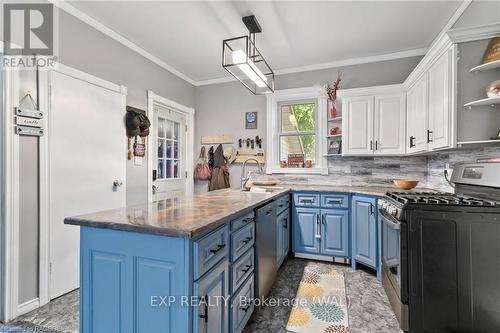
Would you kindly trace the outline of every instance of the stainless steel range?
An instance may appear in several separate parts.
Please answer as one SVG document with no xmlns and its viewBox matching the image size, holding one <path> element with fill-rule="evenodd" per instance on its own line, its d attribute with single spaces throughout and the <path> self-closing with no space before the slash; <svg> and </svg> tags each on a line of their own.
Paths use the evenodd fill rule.
<svg viewBox="0 0 500 333">
<path fill-rule="evenodd" d="M 382 264 L 382 282 L 403 331 L 418 332 L 500 332 L 500 163 L 470 163 L 455 166 L 451 179 L 455 187 L 455 193 L 428 192 L 389 192 L 379 202 L 382 236 L 381 258 Z"/>
</svg>

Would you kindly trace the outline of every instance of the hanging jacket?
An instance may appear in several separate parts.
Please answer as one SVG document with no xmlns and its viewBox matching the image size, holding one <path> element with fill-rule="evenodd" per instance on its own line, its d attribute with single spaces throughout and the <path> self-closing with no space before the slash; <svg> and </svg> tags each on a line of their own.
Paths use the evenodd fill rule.
<svg viewBox="0 0 500 333">
<path fill-rule="evenodd" d="M 229 188 L 230 186 L 229 177 L 229 173 L 228 168 L 226 164 L 221 165 L 223 166 L 215 167 L 212 171 L 211 178 L 209 184 L 209 191 L 213 191 L 221 189 Z"/>
<path fill-rule="evenodd" d="M 219 144 L 216 149 L 214 153 L 214 168 L 217 167 L 219 167 L 225 164 L 225 161 L 223 147 L 221 144 Z"/>
</svg>

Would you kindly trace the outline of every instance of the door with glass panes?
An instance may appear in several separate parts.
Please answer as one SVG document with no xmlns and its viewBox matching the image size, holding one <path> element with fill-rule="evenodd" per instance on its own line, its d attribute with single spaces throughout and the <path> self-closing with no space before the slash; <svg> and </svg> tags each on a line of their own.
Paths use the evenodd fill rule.
<svg viewBox="0 0 500 333">
<path fill-rule="evenodd" d="M 161 105 L 154 105 L 154 112 L 153 131 L 156 149 L 154 153 L 153 163 L 156 170 L 153 171 L 153 200 L 161 200 L 180 197 L 185 195 L 186 191 L 186 132 L 186 119 L 185 115 L 174 110 Z"/>
</svg>

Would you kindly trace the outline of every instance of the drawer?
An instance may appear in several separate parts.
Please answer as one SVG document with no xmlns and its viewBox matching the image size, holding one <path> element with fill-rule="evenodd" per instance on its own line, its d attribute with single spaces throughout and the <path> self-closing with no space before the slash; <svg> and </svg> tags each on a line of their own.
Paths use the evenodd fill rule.
<svg viewBox="0 0 500 333">
<path fill-rule="evenodd" d="M 230 293 L 233 294 L 244 282 L 249 276 L 253 274 L 255 265 L 255 260 L 254 247 L 251 247 L 248 251 L 237 260 L 231 267 L 231 274 L 232 280 Z"/>
<path fill-rule="evenodd" d="M 250 248 L 252 247 L 255 242 L 255 223 L 251 222 L 244 227 L 235 232 L 231 234 L 231 261 L 234 262 Z"/>
<path fill-rule="evenodd" d="M 290 197 L 288 194 L 281 197 L 276 200 L 277 206 L 277 212 L 278 214 L 285 210 L 285 209 L 289 208 L 290 204 Z"/>
<path fill-rule="evenodd" d="M 336 194 L 322 194 L 321 197 L 321 206 L 327 208 L 349 208 L 349 199 L 348 195 Z"/>
<path fill-rule="evenodd" d="M 253 300 L 254 296 L 254 276 L 252 275 L 244 284 L 241 288 L 233 297 L 231 304 L 231 308 L 230 312 L 231 316 L 230 323 L 230 332 L 235 333 L 241 333 L 243 330 L 254 310 L 254 304 Z"/>
<path fill-rule="evenodd" d="M 253 211 L 249 213 L 240 217 L 237 219 L 232 221 L 231 224 L 231 231 L 233 232 L 237 230 L 251 222 L 255 222 L 255 214 Z"/>
<path fill-rule="evenodd" d="M 194 257 L 193 261 L 194 275 L 195 280 L 202 276 L 206 272 L 221 260 L 222 258 L 227 257 L 229 250 L 229 229 L 228 224 L 203 237 L 193 243 L 193 253 Z"/>
<path fill-rule="evenodd" d="M 295 193 L 294 196 L 294 202 L 295 206 L 317 207 L 321 206 L 320 205 L 320 195 L 318 194 L 304 193 Z"/>
</svg>

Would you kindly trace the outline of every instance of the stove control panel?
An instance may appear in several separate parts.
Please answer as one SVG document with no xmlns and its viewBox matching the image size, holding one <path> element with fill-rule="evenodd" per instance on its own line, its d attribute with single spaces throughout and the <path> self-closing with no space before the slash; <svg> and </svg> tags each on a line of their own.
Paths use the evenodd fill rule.
<svg viewBox="0 0 500 333">
<path fill-rule="evenodd" d="M 401 215 L 401 209 L 386 200 L 379 200 L 379 210 L 383 213 L 394 217 L 398 219 L 400 219 Z"/>
</svg>

